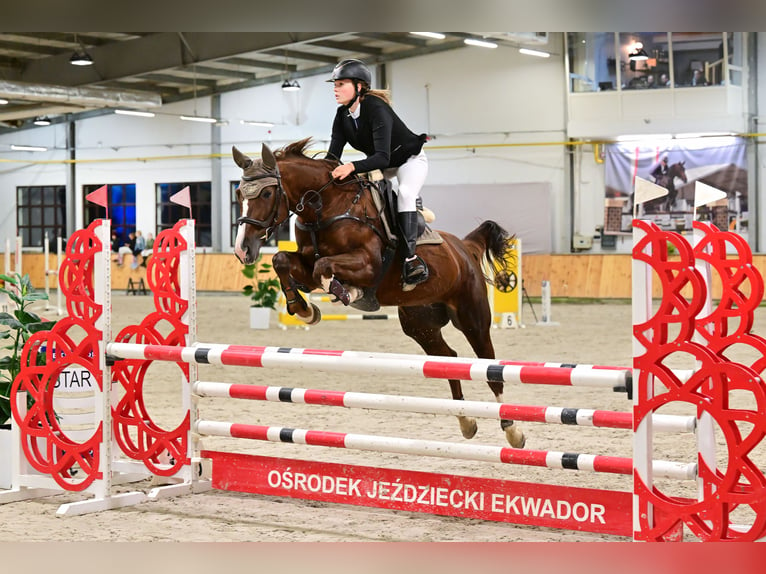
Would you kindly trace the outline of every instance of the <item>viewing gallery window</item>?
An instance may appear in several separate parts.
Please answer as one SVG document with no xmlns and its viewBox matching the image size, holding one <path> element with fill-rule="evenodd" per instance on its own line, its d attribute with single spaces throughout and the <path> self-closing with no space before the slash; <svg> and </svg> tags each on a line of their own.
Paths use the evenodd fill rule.
<svg viewBox="0 0 766 574">
<path fill-rule="evenodd" d="M 212 247 L 211 182 L 180 182 L 178 183 L 161 183 L 156 185 L 157 201 L 157 234 L 165 229 L 172 228 L 180 219 L 186 219 L 190 217 L 189 211 L 186 207 L 170 202 L 170 197 L 189 185 L 192 215 L 195 220 L 195 242 L 197 247 Z"/>
<path fill-rule="evenodd" d="M 616 90 L 631 90 L 699 87 L 718 85 L 742 85 L 743 77 L 745 33 L 725 32 L 688 33 L 680 32 L 667 33 L 661 32 L 580 33 L 567 33 L 567 41 L 570 93 L 594 92 Z"/>
<path fill-rule="evenodd" d="M 240 182 L 237 180 L 235 181 L 230 181 L 231 203 L 231 245 L 234 246 L 238 226 L 236 222 L 240 215 L 240 209 L 237 200 L 237 196 L 236 192 Z M 289 217 L 283 224 L 279 226 L 276 232 L 269 237 L 267 241 L 263 242 L 262 246 L 277 247 L 277 241 L 290 240 L 290 234 Z"/>
<path fill-rule="evenodd" d="M 669 42 L 667 33 L 640 33 L 620 33 L 618 42 L 621 79 L 620 84 L 623 89 L 644 89 L 669 88 L 672 84 L 669 55 Z"/>
<path fill-rule="evenodd" d="M 136 231 L 136 187 L 134 183 L 128 184 L 107 184 L 107 192 L 109 211 L 109 217 L 112 222 L 112 232 L 116 233 L 121 241 L 126 244 L 129 240 L 128 233 Z M 84 205 L 84 222 L 86 226 L 95 220 L 106 216 L 105 208 L 85 200 Z M 101 184 L 83 186 L 83 195 L 86 195 L 101 187 Z"/>
<path fill-rule="evenodd" d="M 42 247 L 46 231 L 48 235 L 48 240 L 53 243 L 55 250 L 55 237 L 59 236 L 65 237 L 66 221 L 66 186 L 41 186 L 17 187 L 17 225 L 18 233 L 22 238 L 23 246 Z"/>
</svg>

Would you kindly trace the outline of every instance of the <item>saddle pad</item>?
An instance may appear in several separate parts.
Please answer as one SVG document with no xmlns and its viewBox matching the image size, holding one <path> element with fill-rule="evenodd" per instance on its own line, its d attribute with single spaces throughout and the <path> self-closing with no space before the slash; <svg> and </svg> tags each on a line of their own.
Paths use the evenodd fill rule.
<svg viewBox="0 0 766 574">
<path fill-rule="evenodd" d="M 398 241 L 397 237 L 392 231 L 384 206 L 384 202 L 377 187 L 373 186 L 370 189 L 374 204 L 380 215 L 383 226 L 388 238 L 392 242 Z M 438 232 L 426 225 L 422 234 L 420 234 L 415 245 L 438 244 L 443 243 L 443 239 Z"/>
<path fill-rule="evenodd" d="M 435 230 L 431 229 L 428 225 L 426 225 L 424 231 L 418 238 L 415 245 L 432 245 L 439 244 L 443 243 L 443 239 L 439 233 Z"/>
</svg>

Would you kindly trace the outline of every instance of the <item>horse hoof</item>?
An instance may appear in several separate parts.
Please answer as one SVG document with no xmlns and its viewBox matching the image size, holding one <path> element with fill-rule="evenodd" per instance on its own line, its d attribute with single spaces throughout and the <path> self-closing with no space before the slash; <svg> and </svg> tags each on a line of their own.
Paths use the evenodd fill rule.
<svg viewBox="0 0 766 574">
<path fill-rule="evenodd" d="M 473 438 L 477 432 L 478 428 L 477 424 L 475 419 L 471 418 L 462 417 L 458 417 L 461 430 L 461 432 L 464 438 L 469 439 Z"/>
<path fill-rule="evenodd" d="M 523 432 L 516 423 L 504 429 L 507 440 L 512 447 L 522 449 L 520 448 L 524 448 L 526 442 L 526 438 Z"/>
<path fill-rule="evenodd" d="M 312 310 L 312 314 L 306 322 L 307 326 L 315 325 L 321 321 L 322 315 L 320 310 L 314 303 L 309 303 Z"/>
</svg>

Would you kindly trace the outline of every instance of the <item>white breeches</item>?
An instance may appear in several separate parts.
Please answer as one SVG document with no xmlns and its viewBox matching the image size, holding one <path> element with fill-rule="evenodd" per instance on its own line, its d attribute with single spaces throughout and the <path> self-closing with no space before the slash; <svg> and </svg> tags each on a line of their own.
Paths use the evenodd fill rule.
<svg viewBox="0 0 766 574">
<path fill-rule="evenodd" d="M 384 174 L 387 179 L 391 179 L 395 176 L 398 181 L 398 190 L 395 184 L 394 189 L 398 196 L 398 212 L 411 212 L 416 210 L 416 200 L 425 182 L 428 171 L 428 161 L 425 153 L 422 149 L 419 155 L 411 156 L 404 164 L 398 168 L 391 168 L 384 170 Z"/>
</svg>

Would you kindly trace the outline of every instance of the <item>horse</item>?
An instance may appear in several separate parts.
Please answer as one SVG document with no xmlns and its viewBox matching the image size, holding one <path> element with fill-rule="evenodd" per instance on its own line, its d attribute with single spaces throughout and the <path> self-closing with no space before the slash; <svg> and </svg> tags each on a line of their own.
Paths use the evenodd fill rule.
<svg viewBox="0 0 766 574">
<path fill-rule="evenodd" d="M 668 172 L 655 180 L 656 184 L 667 189 L 668 191 L 667 195 L 649 201 L 643 204 L 643 213 L 647 214 L 663 212 L 670 213 L 676 202 L 678 191 L 675 186 L 675 178 L 677 177 L 685 183 L 689 182 L 688 181 L 685 169 L 685 160 L 669 165 Z M 634 192 L 631 192 L 628 203 L 622 211 L 632 212 L 634 203 Z"/>
<path fill-rule="evenodd" d="M 402 249 L 394 250 L 386 233 L 384 220 L 373 198 L 371 181 L 355 176 L 336 182 L 330 172 L 340 163 L 336 160 L 311 158 L 304 153 L 312 140 L 308 137 L 273 152 L 266 144 L 262 145 L 261 159 L 253 160 L 233 146 L 233 160 L 243 171 L 236 195 L 241 215 L 237 220 L 235 254 L 242 264 L 252 264 L 258 259 L 262 242 L 292 214 L 296 215 L 295 236 L 298 248 L 295 252 L 278 251 L 273 257 L 272 264 L 286 299 L 287 311 L 310 325 L 321 321 L 321 311 L 301 294 L 321 287 L 344 303 L 365 310 L 385 305 L 398 307 L 398 315 L 402 331 L 419 344 L 427 355 L 454 357 L 458 355 L 444 340 L 441 329 L 450 322 L 465 336 L 478 358 L 495 359 L 495 354 L 490 335 L 492 320 L 486 284 L 493 281 L 482 270 L 482 260 L 486 260 L 497 281 L 509 276 L 512 236 L 494 221 L 485 221 L 462 240 L 451 234 L 438 230 L 443 241 L 439 244 L 419 245 L 417 250 L 430 269 L 429 279 L 410 291 L 403 291 L 400 281 L 400 265 L 391 265 L 392 256 L 400 263 L 403 257 Z M 520 449 L 525 445 L 525 435 L 516 422 L 504 419 L 499 422 L 509 445 Z M 477 433 L 475 418 L 457 416 L 462 435 L 469 440 Z M 448 379 L 453 400 L 464 400 L 460 379 Z M 503 403 L 503 382 L 487 381 L 497 402 Z"/>
</svg>

